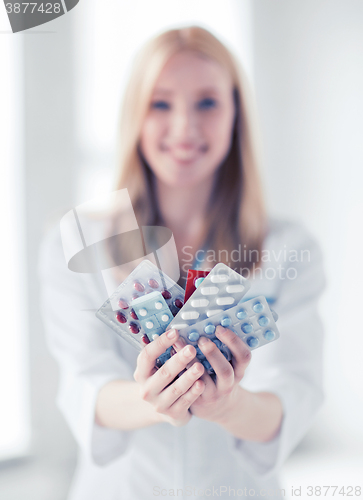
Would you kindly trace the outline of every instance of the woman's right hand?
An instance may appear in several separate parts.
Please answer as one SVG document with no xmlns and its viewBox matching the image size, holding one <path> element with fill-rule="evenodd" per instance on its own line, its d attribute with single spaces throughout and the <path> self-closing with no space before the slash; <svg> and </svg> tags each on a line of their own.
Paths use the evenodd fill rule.
<svg viewBox="0 0 363 500">
<path fill-rule="evenodd" d="M 175 426 L 181 426 L 186 424 L 192 416 L 189 409 L 193 402 L 203 393 L 205 386 L 204 382 L 198 379 L 204 374 L 204 366 L 197 361 L 179 377 L 174 380 L 187 366 L 195 358 L 196 352 L 194 347 L 185 343 L 174 328 L 164 333 L 155 340 L 144 347 L 137 359 L 137 366 L 133 376 L 140 386 L 142 399 L 151 404 L 156 412 L 160 417 L 160 422 L 168 422 Z M 168 348 L 175 344 L 178 350 L 160 369 L 155 368 L 156 359 Z"/>
</svg>

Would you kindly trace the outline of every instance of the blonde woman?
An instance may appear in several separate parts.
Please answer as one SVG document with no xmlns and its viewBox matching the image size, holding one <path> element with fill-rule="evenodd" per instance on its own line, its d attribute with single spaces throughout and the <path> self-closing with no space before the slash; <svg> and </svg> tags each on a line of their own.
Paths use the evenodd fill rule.
<svg viewBox="0 0 363 500">
<path fill-rule="evenodd" d="M 217 374 L 214 381 L 195 358 L 195 347 L 185 345 L 174 329 L 144 348 L 139 356 L 86 311 L 102 305 L 103 298 L 93 277 L 71 273 L 64 261 L 58 231 L 53 231 L 44 244 L 42 256 L 44 309 L 50 347 L 61 367 L 59 403 L 80 446 L 79 466 L 70 494 L 70 500 L 146 499 L 156 496 L 185 498 L 196 496 L 263 496 L 271 489 L 275 498 L 283 497 L 276 476 L 278 469 L 307 430 L 322 400 L 321 381 L 322 333 L 315 303 L 323 287 L 320 253 L 315 243 L 300 225 L 268 219 L 265 213 L 258 173 L 258 157 L 250 95 L 244 76 L 227 48 L 210 33 L 198 26 L 165 32 L 149 42 L 136 61 L 125 97 L 120 129 L 121 157 L 118 189 L 127 188 L 140 226 L 157 225 L 168 227 L 173 233 L 179 256 L 182 284 L 188 267 L 210 268 L 218 261 L 223 261 L 249 277 L 253 284 L 249 296 L 265 295 L 278 312 L 281 337 L 278 341 L 253 353 L 228 329 L 218 328 L 217 337 L 229 346 L 234 358 L 230 364 L 209 339 L 201 339 L 199 346 Z M 154 368 L 156 358 L 172 344 L 177 352 L 159 371 Z M 104 251 L 115 254 L 133 252 L 130 248 L 107 247 Z M 122 213 L 106 223 L 122 225 Z M 185 368 L 183 375 L 175 378 Z"/>
</svg>

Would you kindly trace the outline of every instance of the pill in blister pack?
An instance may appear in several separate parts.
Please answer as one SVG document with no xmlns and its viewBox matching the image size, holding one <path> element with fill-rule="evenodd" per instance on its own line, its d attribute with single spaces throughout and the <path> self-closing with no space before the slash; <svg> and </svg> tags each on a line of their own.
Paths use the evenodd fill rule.
<svg viewBox="0 0 363 500">
<path fill-rule="evenodd" d="M 177 314 L 184 304 L 184 290 L 148 260 L 143 260 L 98 310 L 96 316 L 132 345 L 139 350 L 156 336 L 164 332 L 171 319 Z"/>
<path fill-rule="evenodd" d="M 133 310 L 137 317 L 149 340 L 153 340 L 164 332 L 167 326 L 173 318 L 173 316 L 162 294 L 158 291 L 155 291 L 135 299 L 131 303 Z"/>
<path fill-rule="evenodd" d="M 204 279 L 209 273 L 209 271 L 205 271 L 189 269 L 188 272 L 187 276 L 187 280 L 185 290 L 184 302 L 186 303 L 187 301 L 190 297 L 204 280 Z"/>
<path fill-rule="evenodd" d="M 210 317 L 236 305 L 245 294 L 250 287 L 250 283 L 238 273 L 234 271 L 223 263 L 218 263 L 205 278 L 170 324 L 170 328 L 172 327 L 180 330 Z"/>
<path fill-rule="evenodd" d="M 209 318 L 180 330 L 179 334 L 187 340 L 187 342 L 195 346 L 197 350 L 197 358 L 205 367 L 208 373 L 213 373 L 213 370 L 201 351 L 197 345 L 199 338 L 202 336 L 209 338 L 216 344 L 228 360 L 232 358 L 229 350 L 215 335 L 215 330 L 218 325 L 228 328 L 233 331 L 248 345 L 251 350 L 264 345 L 279 338 L 279 333 L 275 321 L 276 313 L 272 312 L 264 296 L 259 296 L 244 302 L 242 302 L 233 307 L 219 313 Z"/>
</svg>

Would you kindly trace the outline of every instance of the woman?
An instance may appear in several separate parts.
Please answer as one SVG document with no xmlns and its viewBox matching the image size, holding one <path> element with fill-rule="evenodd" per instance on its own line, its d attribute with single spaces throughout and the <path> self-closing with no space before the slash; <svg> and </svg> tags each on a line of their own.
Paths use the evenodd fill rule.
<svg viewBox="0 0 363 500">
<path fill-rule="evenodd" d="M 121 498 L 142 499 L 160 496 L 265 496 L 283 497 L 276 479 L 276 471 L 304 434 L 321 402 L 321 365 L 322 335 L 315 302 L 323 287 L 320 253 L 316 245 L 301 227 L 294 224 L 269 220 L 265 215 L 257 171 L 258 163 L 248 88 L 231 54 L 214 36 L 199 27 L 167 31 L 149 43 L 137 60 L 125 98 L 120 134 L 122 144 L 119 189 L 127 187 L 139 225 L 159 225 L 168 227 L 173 233 L 179 257 L 182 283 L 189 265 L 211 268 L 217 261 L 222 261 L 251 278 L 252 286 L 249 297 L 264 294 L 279 314 L 280 340 L 252 354 L 244 343 L 229 330 L 220 328 L 216 335 L 230 347 L 234 359 L 229 364 L 211 341 L 201 339 L 199 346 L 217 373 L 215 383 L 195 359 L 195 348 L 185 345 L 174 330 L 148 345 L 139 355 L 96 320 L 88 311 L 102 305 L 101 282 L 87 275 L 78 275 L 68 270 L 62 254 L 59 235 L 54 232 L 45 243 L 42 256 L 45 316 L 50 346 L 61 367 L 60 405 L 81 448 L 79 466 L 70 496 L 71 500 Z M 155 359 L 172 344 L 177 352 L 159 371 L 154 368 Z M 105 224 L 123 226 L 125 218 L 119 213 Z M 127 253 L 127 248 L 111 248 L 111 254 Z M 185 255 L 204 256 L 191 262 Z M 174 378 L 183 368 L 188 368 L 180 378 Z"/>
</svg>

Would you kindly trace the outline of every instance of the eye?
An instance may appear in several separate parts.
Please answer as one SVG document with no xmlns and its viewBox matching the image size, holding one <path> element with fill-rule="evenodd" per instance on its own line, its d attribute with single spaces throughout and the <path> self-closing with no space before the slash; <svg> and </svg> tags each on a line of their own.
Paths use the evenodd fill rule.
<svg viewBox="0 0 363 500">
<path fill-rule="evenodd" d="M 151 104 L 151 108 L 154 109 L 162 110 L 166 110 L 170 109 L 170 107 L 169 103 L 163 100 L 156 100 L 158 101 L 153 101 Z"/>
<path fill-rule="evenodd" d="M 214 108 L 217 106 L 217 102 L 215 99 L 211 98 L 205 98 L 201 100 L 200 100 L 197 105 L 198 109 L 202 110 L 206 110 Z"/>
</svg>

